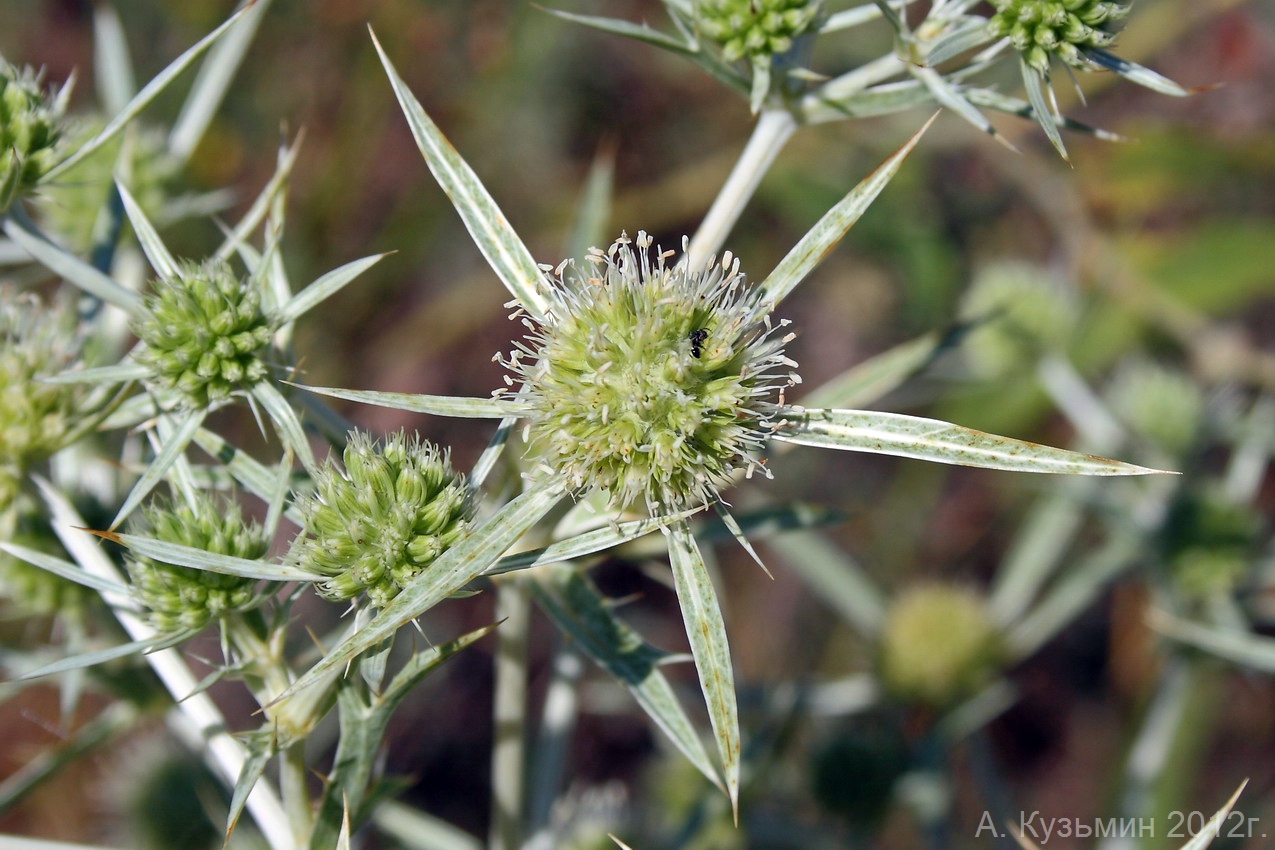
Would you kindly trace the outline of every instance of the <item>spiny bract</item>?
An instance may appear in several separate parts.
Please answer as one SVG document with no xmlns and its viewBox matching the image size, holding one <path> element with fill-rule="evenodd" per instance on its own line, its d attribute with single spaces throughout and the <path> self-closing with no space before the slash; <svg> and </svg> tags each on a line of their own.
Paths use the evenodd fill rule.
<svg viewBox="0 0 1275 850">
<path fill-rule="evenodd" d="M 771 305 L 746 287 L 736 259 L 728 255 L 699 269 L 665 265 L 670 253 L 650 254 L 651 237 L 640 231 L 635 247 L 623 236 L 604 251 L 593 249 L 584 275 L 566 262 L 550 275 L 551 306 L 544 319 L 526 318 L 531 333 L 504 362 L 522 383 L 517 399 L 531 409 L 525 436 L 539 473 L 562 482 L 576 493 L 596 488 L 609 493 L 613 507 L 624 508 L 642 500 L 649 511 L 675 511 L 711 503 L 734 471 L 764 469 L 760 455 L 784 389 L 797 380 L 782 349 L 792 336 L 775 337 L 769 316 Z"/>
<path fill-rule="evenodd" d="M 41 91 L 39 75 L 27 68 L 19 70 L 0 60 L 0 214 L 4 211 L 21 195 L 31 190 L 39 180 L 55 164 L 62 135 L 63 108 L 59 98 Z"/>
</svg>

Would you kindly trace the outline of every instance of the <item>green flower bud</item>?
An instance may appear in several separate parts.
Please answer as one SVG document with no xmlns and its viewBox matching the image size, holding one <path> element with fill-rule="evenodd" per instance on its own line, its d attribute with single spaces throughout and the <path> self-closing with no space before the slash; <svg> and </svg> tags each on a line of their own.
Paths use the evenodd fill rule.
<svg viewBox="0 0 1275 850">
<path fill-rule="evenodd" d="M 1044 74 L 1048 74 L 1051 58 L 1056 57 L 1072 67 L 1087 69 L 1092 66 L 1084 53 L 1086 49 L 1108 47 L 1114 42 L 1114 34 L 1099 27 L 1120 20 L 1129 12 L 1127 4 L 1118 0 L 990 0 L 996 12 L 989 21 L 989 29 L 993 38 L 1007 37 L 1031 67 Z"/>
<path fill-rule="evenodd" d="M 745 58 L 765 58 L 790 51 L 795 39 L 809 28 L 820 12 L 821 3 L 816 0 L 696 0 L 694 10 L 700 33 L 721 47 L 724 58 L 729 62 Z"/>
<path fill-rule="evenodd" d="M 641 500 L 650 512 L 675 511 L 711 502 L 736 470 L 766 472 L 760 455 L 784 389 L 798 379 L 787 370 L 797 365 L 782 352 L 792 335 L 775 338 L 769 319 L 770 305 L 747 287 L 732 256 L 697 270 L 665 265 L 666 253 L 650 256 L 651 237 L 639 232 L 636 252 L 624 236 L 604 252 L 594 249 L 586 275 L 563 263 L 551 277 L 553 303 L 544 319 L 526 319 L 532 333 L 504 363 L 522 380 L 519 401 L 531 408 L 525 435 L 535 466 L 532 475 L 555 479 L 576 492 L 596 489 L 608 492 L 613 506 L 621 509 Z"/>
<path fill-rule="evenodd" d="M 1187 374 L 1148 362 L 1139 360 L 1125 363 L 1116 374 L 1106 393 L 1114 412 L 1135 432 L 1174 457 L 1181 457 L 1190 449 L 1199 433 L 1205 402 L 1201 389 Z"/>
<path fill-rule="evenodd" d="M 300 502 L 307 532 L 294 539 L 288 560 L 307 570 L 331 577 L 316 587 L 327 599 L 342 600 L 365 594 L 374 606 L 383 607 L 469 530 L 474 509 L 472 495 L 463 477 L 453 471 L 448 454 L 434 445 L 399 431 L 378 444 L 368 434 L 352 432 L 343 455 L 344 473 L 330 461 L 317 473 L 315 491 Z"/>
<path fill-rule="evenodd" d="M 62 132 L 63 106 L 58 96 L 40 90 L 40 76 L 28 68 L 17 69 L 0 60 L 0 214 L 8 209 L 17 198 L 31 191 L 42 177 L 56 164 Z"/>
<path fill-rule="evenodd" d="M 157 630 L 164 632 L 201 628 L 215 618 L 252 607 L 257 601 L 256 580 L 160 562 L 149 558 L 137 558 L 129 561 L 128 568 L 135 594 L 148 610 L 148 619 Z M 221 503 L 201 494 L 194 505 L 153 502 L 143 510 L 135 532 L 161 541 L 200 549 L 217 554 L 252 560 L 262 557 L 267 552 L 268 542 L 261 527 L 255 523 L 245 523 L 239 506 L 232 502 Z"/>
<path fill-rule="evenodd" d="M 993 679 L 1004 657 L 1004 646 L 982 596 L 970 589 L 929 583 L 908 588 L 892 604 L 880 640 L 880 674 L 885 689 L 897 698 L 941 708 L 973 693 Z"/>
<path fill-rule="evenodd" d="M 77 407 L 85 393 L 84 385 L 48 383 L 41 380 L 64 372 L 78 356 L 76 317 L 69 303 L 46 309 L 33 297 L 16 295 L 7 289 L 0 289 L 0 511 L 11 501 L 17 486 L 30 464 L 42 460 L 62 448 L 77 419 Z"/>
<path fill-rule="evenodd" d="M 207 408 L 239 391 L 244 391 L 268 377 L 270 368 L 262 358 L 268 348 L 278 323 L 263 311 L 260 292 L 240 281 L 225 262 L 213 261 L 201 265 L 183 264 L 175 277 L 157 279 L 133 328 L 144 346 L 137 359 L 152 370 L 155 379 L 161 386 L 178 391 L 191 408 Z"/>
<path fill-rule="evenodd" d="M 962 300 L 961 313 L 963 318 L 981 322 L 966 339 L 966 349 L 976 372 L 987 377 L 998 377 L 1035 364 L 1043 353 L 1065 347 L 1078 319 L 1079 311 L 1072 292 L 1044 269 L 1022 262 L 1001 262 L 988 266 L 979 272 Z"/>
</svg>

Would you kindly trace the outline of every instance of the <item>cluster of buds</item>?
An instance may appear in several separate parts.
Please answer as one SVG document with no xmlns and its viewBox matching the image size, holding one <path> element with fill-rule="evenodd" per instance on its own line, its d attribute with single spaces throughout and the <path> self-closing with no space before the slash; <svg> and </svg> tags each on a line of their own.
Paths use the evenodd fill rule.
<svg viewBox="0 0 1275 850">
<path fill-rule="evenodd" d="M 518 400 L 531 408 L 525 436 L 538 469 L 576 492 L 605 490 L 618 510 L 642 500 L 649 511 L 675 511 L 710 503 L 735 471 L 762 469 L 760 452 L 771 431 L 781 391 L 797 379 L 783 350 L 791 335 L 776 337 L 769 320 L 770 305 L 746 287 L 736 259 L 728 256 L 701 269 L 665 265 L 666 253 L 650 256 L 651 237 L 639 232 L 636 252 L 626 237 L 589 256 L 591 268 L 584 276 L 564 264 L 552 278 L 552 304 L 545 318 L 525 321 L 533 332 L 504 363 L 522 381 Z"/>
<path fill-rule="evenodd" d="M 147 611 L 148 620 L 161 633 L 200 629 L 214 619 L 252 607 L 258 601 L 257 580 L 170 564 L 139 556 L 129 561 L 128 568 L 134 592 Z M 190 504 L 156 502 L 143 509 L 137 531 L 163 542 L 192 547 L 216 554 L 252 560 L 262 557 L 267 552 L 268 542 L 259 524 L 245 522 L 239 506 L 233 502 L 221 504 L 201 494 Z"/>
<path fill-rule="evenodd" d="M 278 323 L 264 312 L 260 292 L 241 281 L 225 262 L 213 261 L 202 264 L 183 264 L 175 276 L 157 279 L 133 328 L 144 347 L 137 359 L 152 370 L 155 380 L 164 388 L 175 390 L 191 408 L 204 409 L 265 379 L 271 370 L 262 358 L 270 344 Z"/>
<path fill-rule="evenodd" d="M 41 91 L 39 75 L 26 68 L 19 70 L 0 60 L 0 214 L 8 209 L 17 198 L 33 189 L 42 176 L 52 168 L 57 160 L 65 98 Z"/>
<path fill-rule="evenodd" d="M 1048 74 L 1051 58 L 1056 57 L 1072 67 L 1087 69 L 1093 65 L 1084 52 L 1088 49 L 1100 49 L 1111 45 L 1115 37 L 1104 25 L 1124 17 L 1128 11 L 1127 4 L 1113 0 L 991 0 L 996 12 L 990 20 L 989 27 L 994 38 L 1006 37 L 1029 65 L 1042 74 Z"/>
<path fill-rule="evenodd" d="M 472 494 L 464 478 L 454 472 L 448 454 L 432 444 L 398 431 L 379 443 L 360 431 L 352 433 L 343 454 L 344 471 L 329 461 L 316 475 L 314 491 L 300 502 L 306 532 L 294 539 L 288 560 L 309 571 L 331 577 L 316 587 L 328 599 L 343 600 L 364 594 L 375 607 L 383 607 L 469 530 L 474 508 Z"/>
<path fill-rule="evenodd" d="M 820 12 L 820 3 L 809 0 L 697 0 L 694 6 L 697 24 L 701 34 L 720 45 L 724 57 L 728 62 L 746 58 L 764 58 L 785 53 L 792 48 L 794 40 L 809 29 Z"/>
</svg>

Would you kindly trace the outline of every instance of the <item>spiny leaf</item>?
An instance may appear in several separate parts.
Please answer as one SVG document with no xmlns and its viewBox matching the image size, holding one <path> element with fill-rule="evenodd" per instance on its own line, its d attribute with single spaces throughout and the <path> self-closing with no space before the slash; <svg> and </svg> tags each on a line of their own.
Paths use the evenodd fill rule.
<svg viewBox="0 0 1275 850">
<path fill-rule="evenodd" d="M 741 744 L 733 673 L 725 628 L 716 593 L 701 554 L 688 526 L 683 521 L 665 530 L 675 587 L 723 769 L 726 792 L 737 824 L 740 774 Z"/>
<path fill-rule="evenodd" d="M 477 176 L 429 117 L 398 74 L 376 37 L 372 34 L 373 42 L 418 146 L 429 168 L 450 199 L 485 258 L 515 298 L 534 316 L 543 317 L 548 309 L 545 277 L 528 250 Z"/>
<path fill-rule="evenodd" d="M 990 434 L 937 420 L 888 412 L 852 410 L 788 408 L 780 414 L 783 423 L 773 438 L 796 444 L 885 454 L 952 464 L 1010 471 L 1110 476 L 1141 475 L 1165 472 L 1117 461 Z"/>
<path fill-rule="evenodd" d="M 498 398 L 480 398 L 385 392 L 309 386 L 292 384 L 303 390 L 334 398 L 412 412 L 461 418 L 501 418 L 523 414 L 528 409 L 514 401 Z"/>
</svg>

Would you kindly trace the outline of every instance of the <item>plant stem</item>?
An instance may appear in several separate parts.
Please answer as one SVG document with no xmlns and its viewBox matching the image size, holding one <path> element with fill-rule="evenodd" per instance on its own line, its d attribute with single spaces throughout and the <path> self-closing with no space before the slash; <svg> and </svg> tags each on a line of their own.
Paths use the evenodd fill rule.
<svg viewBox="0 0 1275 850">
<path fill-rule="evenodd" d="M 798 126 L 791 113 L 784 109 L 767 109 L 762 111 L 753 132 L 740 157 L 689 245 L 686 256 L 690 269 L 702 267 L 709 256 L 717 253 L 775 158 Z"/>
<path fill-rule="evenodd" d="M 491 823 L 489 837 L 489 850 L 518 850 L 522 843 L 524 799 L 527 656 L 531 605 L 530 594 L 519 578 L 508 578 L 496 583 L 496 617 L 502 623 L 496 631 L 495 686 L 493 701 L 493 721 L 494 725 L 491 786 Z"/>
</svg>

